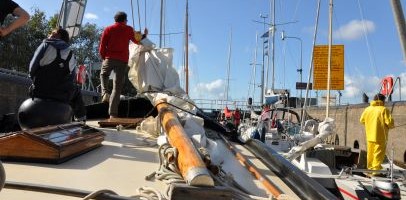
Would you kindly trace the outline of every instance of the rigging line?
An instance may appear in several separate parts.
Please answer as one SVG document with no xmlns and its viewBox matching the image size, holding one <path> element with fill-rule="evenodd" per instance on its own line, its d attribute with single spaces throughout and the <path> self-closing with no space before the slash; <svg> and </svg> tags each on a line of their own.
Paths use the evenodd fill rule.
<svg viewBox="0 0 406 200">
<path fill-rule="evenodd" d="M 135 26 L 135 22 L 133 8 L 133 1 L 132 0 L 130 1 L 131 5 L 132 19 L 132 23 L 134 29 Z"/>
<path fill-rule="evenodd" d="M 147 16 L 146 12 L 147 14 L 147 0 L 145 0 L 144 3 L 144 26 L 147 27 L 147 21 L 146 20 Z"/>
<path fill-rule="evenodd" d="M 193 77 L 192 81 L 196 84 L 200 82 L 198 62 L 197 58 L 198 58 L 195 53 L 197 49 L 191 48 L 193 49 L 190 53 L 192 54 L 189 54 L 190 58 L 189 69 L 192 68 L 192 74 L 191 74 Z M 194 44 L 193 37 L 193 22 L 192 24 L 193 18 L 193 14 L 192 16 L 189 12 L 189 37 L 189 42 L 190 44 Z M 190 4 L 189 7 L 190 9 Z"/>
<path fill-rule="evenodd" d="M 142 31 L 141 22 L 141 20 L 140 17 L 141 19 L 140 15 L 140 11 L 139 0 L 137 0 L 137 4 L 138 14 L 139 30 Z"/>
<path fill-rule="evenodd" d="M 312 76 L 313 70 L 313 56 L 314 48 L 317 38 L 318 27 L 320 12 L 320 8 L 321 0 L 318 0 L 317 5 L 315 23 L 314 30 L 312 47 L 311 51 L 309 69 L 308 78 L 306 88 L 306 92 L 305 97 L 304 104 L 301 111 L 301 123 L 300 132 L 303 133 L 304 124 L 307 112 L 306 112 L 308 100 L 309 91 L 310 87 L 310 81 Z M 316 89 L 316 91 L 316 96 L 318 93 Z"/>
<path fill-rule="evenodd" d="M 376 67 L 375 60 L 373 56 L 372 55 L 373 53 L 370 46 L 368 36 L 366 30 L 367 32 L 367 28 L 365 24 L 364 14 L 363 13 L 361 4 L 360 0 L 357 0 L 358 4 L 358 6 L 362 21 L 363 31 L 364 38 L 367 46 L 369 57 L 370 63 L 372 66 L 372 70 L 373 70 L 375 75 L 379 77 L 379 73 Z"/>
<path fill-rule="evenodd" d="M 297 16 L 297 13 L 300 6 L 301 0 L 299 0 L 297 4 L 296 5 L 296 6 L 293 17 L 292 21 L 298 21 L 296 20 Z"/>
</svg>

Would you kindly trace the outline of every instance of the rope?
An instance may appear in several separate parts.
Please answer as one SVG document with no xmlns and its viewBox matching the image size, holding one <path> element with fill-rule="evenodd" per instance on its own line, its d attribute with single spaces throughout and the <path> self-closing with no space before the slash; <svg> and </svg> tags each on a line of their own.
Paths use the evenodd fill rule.
<svg viewBox="0 0 406 200">
<path fill-rule="evenodd" d="M 137 189 L 137 195 L 131 196 L 133 198 L 144 198 L 150 200 L 160 200 L 165 199 L 161 193 L 155 189 L 150 187 L 141 187 Z"/>
<path fill-rule="evenodd" d="M 137 188 L 137 195 L 134 195 L 129 198 L 133 198 L 136 199 L 157 200 L 161 200 L 165 199 L 160 192 L 153 188 L 149 187 L 139 187 L 141 188 Z M 83 200 L 87 200 L 96 199 L 102 195 L 109 194 L 118 195 L 114 191 L 106 189 L 102 189 L 102 190 L 95 191 L 84 197 Z"/>
<path fill-rule="evenodd" d="M 106 193 L 111 194 L 117 195 L 117 193 L 113 192 L 115 191 L 104 189 L 100 190 L 99 190 L 91 193 L 83 198 L 83 200 L 86 200 L 95 199 L 99 196 Z"/>
<path fill-rule="evenodd" d="M 133 1 L 131 0 L 131 6 L 132 18 L 132 22 L 133 28 L 135 27 L 135 23 L 134 20 L 135 22 L 134 18 L 133 5 Z"/>
<path fill-rule="evenodd" d="M 147 27 L 147 23 L 146 20 L 147 16 L 146 18 L 147 14 L 146 15 L 147 11 L 147 0 L 145 0 L 144 3 L 144 23 L 145 27 Z"/>
<path fill-rule="evenodd" d="M 141 26 L 140 13 L 140 11 L 139 0 L 137 0 L 138 15 L 139 29 L 141 31 L 142 31 Z"/>
<path fill-rule="evenodd" d="M 266 200 L 271 199 L 266 197 L 261 197 L 249 194 L 248 191 L 245 190 L 235 182 L 233 176 L 226 173 L 221 169 L 219 174 L 215 175 L 210 171 L 209 171 L 211 175 L 217 183 L 229 189 L 233 192 L 233 196 L 235 199 L 242 200 L 248 200 L 252 199 L 257 200 Z"/>
<path fill-rule="evenodd" d="M 176 163 L 178 154 L 177 149 L 172 147 L 168 144 L 164 144 L 159 147 L 158 156 L 159 154 L 159 169 L 156 171 L 145 177 L 146 180 L 150 180 L 154 177 L 158 180 L 162 181 L 167 184 L 178 183 L 185 183 L 185 181 L 181 175 L 178 169 L 179 169 Z"/>
<path fill-rule="evenodd" d="M 369 57 L 370 62 L 372 66 L 372 69 L 375 74 L 375 75 L 379 76 L 378 70 L 376 66 L 373 54 L 372 49 L 370 46 L 369 40 L 367 32 L 368 31 L 366 26 L 365 23 L 366 23 L 365 20 L 360 0 L 358 0 L 358 7 L 361 17 L 362 21 L 363 33 L 364 38 L 367 46 Z"/>
</svg>

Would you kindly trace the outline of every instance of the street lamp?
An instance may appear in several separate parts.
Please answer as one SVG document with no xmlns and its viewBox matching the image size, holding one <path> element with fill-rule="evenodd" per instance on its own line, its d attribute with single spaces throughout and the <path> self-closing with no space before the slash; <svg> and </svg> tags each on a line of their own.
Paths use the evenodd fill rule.
<svg viewBox="0 0 406 200">
<path fill-rule="evenodd" d="M 289 38 L 296 39 L 300 41 L 300 66 L 298 70 L 297 68 L 297 72 L 299 72 L 300 76 L 300 81 L 302 84 L 302 70 L 303 72 L 302 65 L 302 39 L 298 37 L 286 36 L 285 35 L 283 30 L 281 33 L 281 39 L 284 40 L 286 39 L 284 38 Z M 302 89 L 300 89 L 300 104 L 302 107 Z"/>
</svg>

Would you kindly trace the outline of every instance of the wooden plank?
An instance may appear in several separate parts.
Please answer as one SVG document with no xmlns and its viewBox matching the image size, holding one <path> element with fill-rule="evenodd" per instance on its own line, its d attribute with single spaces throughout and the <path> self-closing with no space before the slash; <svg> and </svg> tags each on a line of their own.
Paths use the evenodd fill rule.
<svg viewBox="0 0 406 200">
<path fill-rule="evenodd" d="M 188 184 L 195 186 L 214 186 L 214 182 L 207 169 L 205 164 L 201 158 L 197 150 L 194 146 L 191 140 L 183 128 L 180 122 L 179 122 L 177 114 L 173 111 L 171 109 L 167 103 L 163 101 L 161 101 L 156 104 L 159 114 L 162 125 L 167 135 L 170 145 L 178 149 L 178 161 L 177 159 L 178 166 L 183 178 L 187 181 Z"/>
<path fill-rule="evenodd" d="M 144 120 L 144 118 L 114 118 L 110 119 L 110 118 L 98 122 L 99 126 L 102 127 L 116 127 L 117 125 L 121 125 L 126 127 L 127 128 L 134 128 Z"/>
<path fill-rule="evenodd" d="M 233 192 L 225 187 L 218 186 L 214 187 L 201 187 L 189 186 L 185 184 L 171 184 L 170 186 L 169 195 L 170 199 L 183 200 L 191 200 L 189 199 L 198 200 L 207 200 L 212 199 L 225 200 L 229 200 L 233 199 Z"/>
</svg>

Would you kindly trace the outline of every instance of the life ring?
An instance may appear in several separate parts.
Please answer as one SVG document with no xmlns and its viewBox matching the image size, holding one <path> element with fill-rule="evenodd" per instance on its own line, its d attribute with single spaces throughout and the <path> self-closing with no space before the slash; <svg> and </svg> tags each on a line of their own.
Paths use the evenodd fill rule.
<svg viewBox="0 0 406 200">
<path fill-rule="evenodd" d="M 383 79 L 381 83 L 381 92 L 379 92 L 383 95 L 388 96 L 386 95 L 391 95 L 393 92 L 393 78 L 389 76 L 384 78 Z"/>
</svg>

